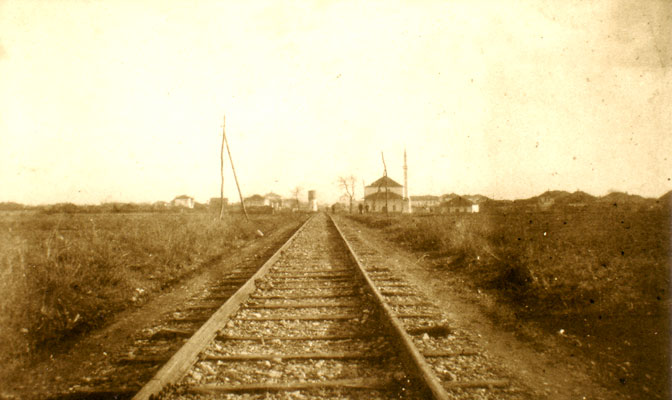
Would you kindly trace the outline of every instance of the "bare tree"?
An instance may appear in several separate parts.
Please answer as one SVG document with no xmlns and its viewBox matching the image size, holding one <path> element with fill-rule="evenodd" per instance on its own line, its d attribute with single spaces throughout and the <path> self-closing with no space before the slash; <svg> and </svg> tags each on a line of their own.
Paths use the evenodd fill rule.
<svg viewBox="0 0 672 400">
<path fill-rule="evenodd" d="M 302 191 L 302 188 L 299 186 L 295 186 L 291 191 L 291 193 L 295 200 L 297 210 L 298 208 L 299 210 L 299 197 Z"/>
<path fill-rule="evenodd" d="M 355 196 L 355 190 L 356 178 L 352 175 L 345 177 L 338 177 L 339 186 L 345 193 L 349 200 L 349 212 L 352 213 L 353 209 L 353 200 Z"/>
</svg>

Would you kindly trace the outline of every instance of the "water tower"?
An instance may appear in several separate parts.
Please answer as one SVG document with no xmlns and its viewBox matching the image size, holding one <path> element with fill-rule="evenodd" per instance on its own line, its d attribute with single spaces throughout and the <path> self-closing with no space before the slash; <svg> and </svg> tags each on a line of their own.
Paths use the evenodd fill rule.
<svg viewBox="0 0 672 400">
<path fill-rule="evenodd" d="M 317 204 L 316 195 L 316 191 L 314 190 L 309 190 L 308 193 L 309 210 L 312 212 L 316 212 L 318 211 Z"/>
</svg>

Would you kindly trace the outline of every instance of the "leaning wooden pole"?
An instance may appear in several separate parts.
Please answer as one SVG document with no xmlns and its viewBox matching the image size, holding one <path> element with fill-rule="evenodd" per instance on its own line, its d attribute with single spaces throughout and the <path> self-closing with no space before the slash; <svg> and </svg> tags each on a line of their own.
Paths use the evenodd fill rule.
<svg viewBox="0 0 672 400">
<path fill-rule="evenodd" d="M 236 184 L 240 199 L 242 208 L 247 221 L 249 221 L 249 217 L 245 206 L 243 196 L 240 188 L 235 169 L 233 160 L 231 154 L 230 149 L 224 128 L 223 133 L 223 138 L 231 164 L 235 182 Z"/>
<path fill-rule="evenodd" d="M 224 158 L 225 136 L 225 116 L 224 119 L 223 132 L 222 139 L 220 155 L 220 174 L 221 178 L 220 193 L 220 210 L 219 219 L 222 220 L 224 213 Z"/>
</svg>

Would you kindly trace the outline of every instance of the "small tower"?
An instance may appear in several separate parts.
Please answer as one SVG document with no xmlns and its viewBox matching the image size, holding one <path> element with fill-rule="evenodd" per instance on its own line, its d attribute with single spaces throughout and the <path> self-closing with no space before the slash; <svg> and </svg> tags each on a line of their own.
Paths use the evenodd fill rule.
<svg viewBox="0 0 672 400">
<path fill-rule="evenodd" d="M 316 191 L 314 190 L 309 190 L 308 193 L 309 207 L 309 211 L 313 212 L 317 212 L 318 211 L 316 195 Z"/>
</svg>

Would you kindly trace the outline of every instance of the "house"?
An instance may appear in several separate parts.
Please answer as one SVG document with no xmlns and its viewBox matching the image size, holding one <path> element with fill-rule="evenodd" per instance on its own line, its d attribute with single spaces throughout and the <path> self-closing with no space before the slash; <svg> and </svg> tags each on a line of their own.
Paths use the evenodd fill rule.
<svg viewBox="0 0 672 400">
<path fill-rule="evenodd" d="M 401 212 L 408 210 L 408 203 L 403 196 L 404 187 L 387 176 L 383 176 L 371 184 L 365 187 L 364 206 L 367 212 Z M 387 211 L 385 208 L 387 203 Z"/>
<path fill-rule="evenodd" d="M 542 195 L 538 197 L 538 208 L 543 211 L 548 210 L 555 204 L 555 200 L 553 197 L 546 195 Z"/>
<path fill-rule="evenodd" d="M 195 201 L 194 203 L 194 198 L 186 195 L 181 195 L 174 198 L 171 203 L 174 207 L 183 207 L 193 209 L 194 207 Z"/>
<path fill-rule="evenodd" d="M 244 202 L 246 207 L 259 207 L 268 206 L 270 205 L 270 201 L 266 198 L 263 196 L 256 194 L 252 195 L 252 196 L 245 198 Z"/>
<path fill-rule="evenodd" d="M 440 204 L 440 199 L 438 196 L 428 195 L 420 195 L 418 196 L 410 196 L 410 198 L 414 213 L 415 212 L 431 212 L 435 210 Z"/>
<path fill-rule="evenodd" d="M 472 202 L 462 197 L 458 197 L 441 204 L 442 212 L 455 213 L 475 213 L 479 212 L 479 205 Z"/>
<path fill-rule="evenodd" d="M 282 208 L 283 202 L 283 200 L 281 196 L 272 192 L 270 192 L 263 196 L 268 202 L 268 203 L 272 208 L 277 210 L 278 209 Z"/>
</svg>

